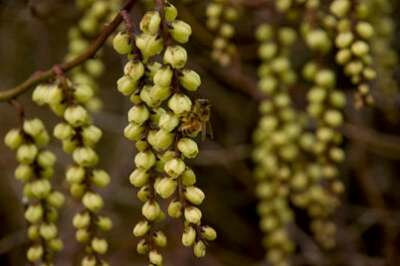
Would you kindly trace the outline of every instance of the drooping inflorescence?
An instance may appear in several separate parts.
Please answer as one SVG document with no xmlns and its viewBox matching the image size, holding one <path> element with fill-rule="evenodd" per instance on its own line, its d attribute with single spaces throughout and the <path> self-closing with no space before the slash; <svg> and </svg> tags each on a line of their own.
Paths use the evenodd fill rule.
<svg viewBox="0 0 400 266">
<path fill-rule="evenodd" d="M 102 0 L 98 1 L 90 0 L 76 0 L 76 3 L 79 9 L 82 13 L 82 17 L 76 26 L 75 26 L 70 29 L 68 34 L 69 40 L 68 52 L 66 56 L 66 60 L 74 59 L 82 53 L 88 48 L 91 42 L 99 33 L 103 27 L 103 25 L 109 21 L 120 8 L 120 0 Z M 97 80 L 104 72 L 104 64 L 99 55 L 98 57 L 89 59 L 81 66 L 74 69 L 71 74 L 71 80 L 75 83 L 90 86 L 91 91 L 88 91 L 91 95 L 89 100 L 84 105 L 91 111 L 98 111 L 102 106 L 102 102 L 98 95 L 98 87 Z"/>
<path fill-rule="evenodd" d="M 85 84 L 76 85 L 61 75 L 53 84 L 42 84 L 37 87 L 33 94 L 33 100 L 40 105 L 48 104 L 63 121 L 56 125 L 53 132 L 54 136 L 62 142 L 63 150 L 67 153 L 72 155 L 73 163 L 66 171 L 66 180 L 69 185 L 70 194 L 81 202 L 83 209 L 75 214 L 73 220 L 73 224 L 76 229 L 76 240 L 85 245 L 85 254 L 81 264 L 83 266 L 96 265 L 109 265 L 99 256 L 105 254 L 108 248 L 108 244 L 101 232 L 110 230 L 112 226 L 111 220 L 107 217 L 99 214 L 104 204 L 102 197 L 96 192 L 96 188 L 104 188 L 110 183 L 110 177 L 106 171 L 96 168 L 99 158 L 94 148 L 102 136 L 102 131 L 97 127 L 93 125 L 92 120 L 88 111 L 84 106 L 89 98 L 87 92 L 90 88 Z"/>
<path fill-rule="evenodd" d="M 237 52 L 236 46 L 233 44 L 232 39 L 234 37 L 235 31 L 234 23 L 238 20 L 239 14 L 239 8 L 238 3 L 228 0 L 212 0 L 207 6 L 206 12 L 207 20 L 207 27 L 216 33 L 216 36 L 213 42 L 213 49 L 210 56 L 222 66 L 226 66 L 230 65 L 232 61 L 234 56 L 236 56 Z"/>
<path fill-rule="evenodd" d="M 56 161 L 55 155 L 50 151 L 45 149 L 50 139 L 44 125 L 40 119 L 35 118 L 28 120 L 24 120 L 21 128 L 11 129 L 5 137 L 5 144 L 11 149 L 16 151 L 16 157 L 19 164 L 15 171 L 15 178 L 23 183 L 23 202 L 25 206 L 25 218 L 28 224 L 27 235 L 29 242 L 29 247 L 26 254 L 28 260 L 34 265 L 49 266 L 54 265 L 55 254 L 63 248 L 63 243 L 59 237 L 59 232 L 57 224 L 58 218 L 58 209 L 62 207 L 64 200 L 64 195 L 53 188 L 52 181 L 54 174 L 54 165 Z"/>
<path fill-rule="evenodd" d="M 203 202 L 205 195 L 196 185 L 196 175 L 185 161 L 196 157 L 199 151 L 195 138 L 201 133 L 205 132 L 210 113 L 208 101 L 198 99 L 193 101 L 188 93 L 197 91 L 201 83 L 200 76 L 194 71 L 185 67 L 188 57 L 186 49 L 180 45 L 188 42 L 191 32 L 191 26 L 176 18 L 178 14 L 177 9 L 171 4 L 165 1 L 157 1 L 157 10 L 146 12 L 140 23 L 140 34 L 135 36 L 129 18 L 127 18 L 127 31 L 118 33 L 113 40 L 114 48 L 118 53 L 129 55 L 124 70 L 124 76 L 117 81 L 119 91 L 130 98 L 133 105 L 128 114 L 129 123 L 124 132 L 125 137 L 136 143 L 137 153 L 134 160 L 135 168 L 129 178 L 132 185 L 139 188 L 138 197 L 143 203 L 142 211 L 143 219 L 136 224 L 133 230 L 134 236 L 142 238 L 137 247 L 137 251 L 142 254 L 147 254 L 151 265 L 162 265 L 163 258 L 158 249 L 166 245 L 166 236 L 155 228 L 165 215 L 160 206 L 161 199 L 171 200 L 166 213 L 173 218 L 182 218 L 185 223 L 181 241 L 184 246 L 192 247 L 196 257 L 203 257 L 206 252 L 206 242 L 216 238 L 215 230 L 201 223 L 202 214 L 198 206 Z"/>
</svg>

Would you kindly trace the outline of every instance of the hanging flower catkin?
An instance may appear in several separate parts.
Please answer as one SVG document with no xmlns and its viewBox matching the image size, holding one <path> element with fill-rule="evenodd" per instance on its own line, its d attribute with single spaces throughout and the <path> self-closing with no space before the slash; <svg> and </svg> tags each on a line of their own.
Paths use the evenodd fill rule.
<svg viewBox="0 0 400 266">
<path fill-rule="evenodd" d="M 55 254 L 63 248 L 63 244 L 59 237 L 57 225 L 58 215 L 58 209 L 61 208 L 64 202 L 64 196 L 53 188 L 51 183 L 54 173 L 54 166 L 56 158 L 52 152 L 45 149 L 49 141 L 49 136 L 41 120 L 36 118 L 29 120 L 24 120 L 22 128 L 10 130 L 5 137 L 5 144 L 11 149 L 16 151 L 17 160 L 19 164 L 15 171 L 15 177 L 24 184 L 23 193 L 23 202 L 25 205 L 25 218 L 29 225 L 27 233 L 29 243 L 29 247 L 27 251 L 27 259 L 34 265 L 54 265 L 54 260 Z"/>
<path fill-rule="evenodd" d="M 90 43 L 100 32 L 103 26 L 110 18 L 114 16 L 116 12 L 120 7 L 120 0 L 75 0 L 76 4 L 82 13 L 82 17 L 76 26 L 72 27 L 69 31 L 68 35 L 69 39 L 68 52 L 66 56 L 66 60 L 70 60 L 74 59 L 81 54 L 88 48 Z M 81 66 L 74 68 L 71 72 L 71 79 L 74 83 L 88 86 L 91 90 L 87 92 L 90 93 L 90 98 L 84 105 L 91 111 L 98 111 L 102 106 L 102 102 L 98 95 L 98 88 L 97 79 L 104 73 L 104 65 L 100 56 L 89 59 Z"/>
<path fill-rule="evenodd" d="M 260 228 L 265 234 L 263 244 L 267 251 L 267 260 L 273 265 L 288 265 L 290 256 L 294 249 L 294 244 L 289 234 L 289 227 L 293 220 L 293 210 L 289 207 L 290 193 L 290 186 L 296 170 L 295 166 L 299 156 L 299 150 L 296 143 L 302 129 L 301 121 L 295 111 L 288 92 L 289 87 L 296 81 L 296 75 L 292 68 L 289 58 L 291 47 L 297 38 L 297 33 L 290 27 L 279 27 L 275 30 L 270 24 L 261 24 L 256 31 L 256 37 L 260 44 L 258 54 L 262 62 L 258 70 L 260 79 L 258 87 L 266 97 L 260 104 L 261 118 L 254 134 L 255 149 L 253 155 L 256 166 L 254 175 L 257 181 L 256 193 L 260 200 L 258 207 L 258 212 L 261 217 Z"/>
<path fill-rule="evenodd" d="M 216 61 L 222 66 L 227 66 L 231 64 L 233 56 L 235 56 L 236 52 L 236 47 L 231 41 L 234 36 L 235 32 L 235 28 L 233 24 L 238 20 L 239 14 L 239 8 L 237 3 L 233 3 L 229 0 L 212 0 L 207 6 L 206 12 L 207 20 L 207 26 L 210 30 L 215 31 L 217 35 L 213 42 L 213 50 L 211 54 L 212 59 Z"/>
<path fill-rule="evenodd" d="M 102 188 L 106 187 L 110 181 L 110 177 L 106 171 L 96 168 L 99 158 L 94 148 L 102 136 L 102 131 L 97 127 L 92 124 L 90 114 L 83 104 L 89 99 L 86 92 L 88 86 L 81 84 L 76 86 L 60 74 L 55 84 L 43 84 L 38 86 L 33 93 L 33 100 L 40 105 L 48 104 L 59 116 L 63 117 L 63 121 L 56 125 L 53 132 L 54 136 L 62 142 L 63 148 L 66 153 L 71 154 L 74 162 L 66 171 L 66 180 L 70 186 L 70 192 L 72 196 L 80 200 L 84 208 L 75 215 L 73 219 L 73 224 L 76 229 L 76 238 L 78 242 L 85 244 L 85 256 L 82 260 L 81 266 L 98 265 L 106 266 L 109 264 L 99 257 L 108 251 L 108 243 L 101 235 L 101 231 L 107 231 L 111 229 L 112 223 L 108 217 L 99 214 L 104 204 L 102 197 L 95 191 L 95 187 Z"/>
<path fill-rule="evenodd" d="M 119 91 L 130 98 L 134 106 L 129 110 L 128 117 L 129 124 L 125 129 L 124 134 L 128 139 L 136 142 L 137 153 L 134 160 L 136 168 L 130 176 L 130 183 L 139 188 L 138 197 L 143 203 L 142 213 L 145 218 L 134 226 L 133 235 L 143 238 L 136 247 L 139 253 L 148 255 L 150 263 L 154 265 L 161 265 L 163 260 L 158 248 L 166 245 L 166 236 L 160 231 L 155 231 L 156 223 L 165 217 L 159 203 L 161 199 L 168 199 L 174 196 L 168 207 L 168 215 L 175 218 L 183 217 L 185 226 L 182 238 L 182 243 L 193 248 L 195 256 L 202 257 L 206 252 L 206 242 L 216 238 L 216 231 L 208 226 L 201 226 L 202 213 L 198 207 L 204 199 L 204 194 L 199 188 L 195 187 L 196 177 L 193 171 L 185 164 L 185 158 L 195 158 L 199 152 L 195 137 L 206 130 L 205 126 L 209 118 L 209 105 L 207 100 L 196 100 L 194 104 L 187 93 L 197 91 L 201 83 L 200 77 L 195 71 L 185 68 L 188 55 L 185 49 L 180 44 L 188 42 L 191 32 L 191 26 L 175 17 L 179 14 L 173 5 L 165 1 L 157 1 L 158 10 L 146 12 L 140 23 L 141 34 L 133 36 L 133 30 L 128 20 L 128 32 L 119 32 L 113 40 L 114 48 L 119 54 L 127 54 L 129 60 L 124 69 L 124 76 L 117 81 Z M 156 61 L 161 53 L 162 62 Z"/>
<path fill-rule="evenodd" d="M 363 18 L 360 18 L 362 11 L 360 11 L 360 1 L 342 0 L 333 0 L 330 6 L 330 12 L 334 17 L 333 24 L 336 30 L 335 44 L 338 49 L 336 56 L 336 62 L 344 67 L 345 74 L 350 78 L 352 83 L 357 85 L 358 91 L 355 95 L 355 101 L 356 107 L 361 107 L 365 104 L 372 104 L 374 100 L 371 94 L 371 81 L 376 79 L 376 72 L 373 66 L 373 57 L 372 57 L 370 41 L 373 36 L 375 31 L 373 26 Z"/>
</svg>

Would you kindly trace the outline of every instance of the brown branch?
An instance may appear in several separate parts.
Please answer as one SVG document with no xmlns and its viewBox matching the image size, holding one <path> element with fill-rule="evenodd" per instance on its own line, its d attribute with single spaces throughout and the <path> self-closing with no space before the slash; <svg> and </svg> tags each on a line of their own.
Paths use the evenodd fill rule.
<svg viewBox="0 0 400 266">
<path fill-rule="evenodd" d="M 80 65 L 89 59 L 94 57 L 98 51 L 102 48 L 105 43 L 110 35 L 114 32 L 123 20 L 121 13 L 119 13 L 112 21 L 111 23 L 106 26 L 96 39 L 86 51 L 76 58 L 68 62 L 61 64 L 55 64 L 60 66 L 62 70 L 66 72 Z M 53 66 L 51 68 L 45 71 L 39 71 L 31 75 L 31 77 L 15 87 L 10 89 L 0 91 L 0 102 L 9 100 L 15 98 L 20 95 L 26 92 L 34 86 L 40 83 L 48 80 L 54 77 L 56 74 Z M 121 10 L 121 11 L 127 11 L 131 10 L 137 0 L 128 0 Z"/>
</svg>

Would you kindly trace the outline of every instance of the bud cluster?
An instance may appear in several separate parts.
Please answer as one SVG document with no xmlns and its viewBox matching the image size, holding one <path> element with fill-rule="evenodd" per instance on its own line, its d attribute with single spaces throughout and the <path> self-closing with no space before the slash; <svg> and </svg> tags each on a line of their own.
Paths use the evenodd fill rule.
<svg viewBox="0 0 400 266">
<path fill-rule="evenodd" d="M 119 9 L 121 0 L 101 0 L 97 1 L 89 0 L 75 0 L 76 4 L 82 13 L 82 17 L 76 26 L 75 26 L 70 29 L 68 34 L 69 40 L 68 52 L 66 56 L 66 60 L 70 60 L 74 59 L 81 54 L 88 48 L 90 43 L 100 32 L 104 24 L 112 18 Z M 96 111 L 100 109 L 102 105 L 100 98 L 96 95 L 98 91 L 97 79 L 104 73 L 104 65 L 101 58 L 93 58 L 88 60 L 81 66 L 74 69 L 71 74 L 71 78 L 74 83 L 90 87 L 90 95 L 87 95 L 88 99 L 84 105 L 91 111 Z"/>
<path fill-rule="evenodd" d="M 113 40 L 114 49 L 120 54 L 127 54 L 129 59 L 124 68 L 124 76 L 117 81 L 118 91 L 129 97 L 133 105 L 128 114 L 129 123 L 123 132 L 126 138 L 136 143 L 137 153 L 134 159 L 135 167 L 129 178 L 131 184 L 139 189 L 137 196 L 143 202 L 142 213 L 144 218 L 135 225 L 132 234 L 143 239 L 137 245 L 138 253 L 147 255 L 151 265 L 162 265 L 164 259 L 157 249 L 167 244 L 166 236 L 155 227 L 165 216 L 160 203 L 161 199 L 170 199 L 167 214 L 174 218 L 183 218 L 185 226 L 182 238 L 183 246 L 193 247 L 195 257 L 203 257 L 206 252 L 206 242 L 216 238 L 216 231 L 208 226 L 201 226 L 202 213 L 198 207 L 205 198 L 204 192 L 195 186 L 196 176 L 192 169 L 186 164 L 185 159 L 194 159 L 200 151 L 194 138 L 204 129 L 204 119 L 200 115 L 202 110 L 200 101 L 193 102 L 188 93 L 197 91 L 201 83 L 200 76 L 193 70 L 185 68 L 188 56 L 185 48 L 179 44 L 187 43 L 191 34 L 191 26 L 177 18 L 178 13 L 174 5 L 161 0 L 157 10 L 146 12 L 140 23 L 140 34 L 134 36 L 132 32 L 119 32 Z"/>
<path fill-rule="evenodd" d="M 350 78 L 352 83 L 358 86 L 358 91 L 355 97 L 355 103 L 358 108 L 365 104 L 373 104 L 373 98 L 370 91 L 371 81 L 376 79 L 377 74 L 373 66 L 373 59 L 371 49 L 371 41 L 375 32 L 373 25 L 366 21 L 364 15 L 364 11 L 361 11 L 363 5 L 359 1 L 343 0 L 334 0 L 330 5 L 330 10 L 332 21 L 330 26 L 335 27 L 335 45 L 338 50 L 336 56 L 336 62 L 343 66 L 344 73 Z"/>
<path fill-rule="evenodd" d="M 275 30 L 270 24 L 261 24 L 256 31 L 256 37 L 260 44 L 258 51 L 261 62 L 258 71 L 260 80 L 258 85 L 259 89 L 267 98 L 260 103 L 261 118 L 254 134 L 255 149 L 253 153 L 253 158 L 256 164 L 254 175 L 258 183 L 256 193 L 260 201 L 258 205 L 258 212 L 261 217 L 260 222 L 260 228 L 265 234 L 263 243 L 267 251 L 267 260 L 273 265 L 288 265 L 290 255 L 294 249 L 294 244 L 289 235 L 288 229 L 293 220 L 293 213 L 289 205 L 291 184 L 296 170 L 296 165 L 299 158 L 299 149 L 296 142 L 302 131 L 302 125 L 300 117 L 295 110 L 289 94 L 289 87 L 296 82 L 297 76 L 292 67 L 288 55 L 290 54 L 292 45 L 297 41 L 298 35 L 291 27 L 280 27 Z"/>
<path fill-rule="evenodd" d="M 16 157 L 19 164 L 15 171 L 15 178 L 23 183 L 23 201 L 25 205 L 25 218 L 28 224 L 27 235 L 29 242 L 29 246 L 26 255 L 28 260 L 34 265 L 44 265 L 48 266 L 53 265 L 55 254 L 63 248 L 63 243 L 59 237 L 57 225 L 58 215 L 58 210 L 64 203 L 64 195 L 53 188 L 51 180 L 54 174 L 54 165 L 56 161 L 56 157 L 52 152 L 45 149 L 49 141 L 49 136 L 41 120 L 36 118 L 29 120 L 25 120 L 22 127 L 18 129 L 11 129 L 5 137 L 5 144 L 11 149 L 16 151 Z"/>
<path fill-rule="evenodd" d="M 207 20 L 207 27 L 216 33 L 216 36 L 213 42 L 213 50 L 211 55 L 214 60 L 218 62 L 222 66 L 227 66 L 231 64 L 232 58 L 237 51 L 236 47 L 231 41 L 235 34 L 235 30 L 234 23 L 238 20 L 240 11 L 237 3 L 233 3 L 233 1 L 227 0 L 212 0 L 207 6 L 206 12 Z"/>
<path fill-rule="evenodd" d="M 86 245 L 85 252 L 88 254 L 82 260 L 81 266 L 96 265 L 109 265 L 99 257 L 106 253 L 108 248 L 107 241 L 100 236 L 100 232 L 111 230 L 112 223 L 110 219 L 99 214 L 104 204 L 102 197 L 95 190 L 95 188 L 104 188 L 110 183 L 110 177 L 106 171 L 96 168 L 99 160 L 99 157 L 95 150 L 96 145 L 102 137 L 102 132 L 99 128 L 92 124 L 92 120 L 88 110 L 84 107 L 86 86 L 82 85 L 75 85 L 64 77 L 60 77 L 54 84 L 42 84 L 37 87 L 33 94 L 33 100 L 37 103 L 42 105 L 46 103 L 60 116 L 63 118 L 63 122 L 58 123 L 54 128 L 53 135 L 62 142 L 63 150 L 72 156 L 74 163 L 66 171 L 66 180 L 69 185 L 70 192 L 73 197 L 79 199 L 84 208 L 82 211 L 76 214 L 73 220 L 74 227 L 76 228 L 76 240 Z M 51 96 L 49 95 L 57 94 L 57 100 Z"/>
</svg>

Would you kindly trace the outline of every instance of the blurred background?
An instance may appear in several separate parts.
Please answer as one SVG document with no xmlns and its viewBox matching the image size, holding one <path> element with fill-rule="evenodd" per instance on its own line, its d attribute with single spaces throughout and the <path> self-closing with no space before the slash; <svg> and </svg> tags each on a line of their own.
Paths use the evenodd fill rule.
<svg viewBox="0 0 400 266">
<path fill-rule="evenodd" d="M 217 229 L 219 236 L 216 242 L 210 244 L 206 258 L 199 260 L 193 258 L 191 249 L 184 248 L 180 243 L 181 225 L 179 221 L 167 220 L 163 226 L 169 238 L 169 246 L 164 250 L 166 265 L 243 266 L 269 265 L 264 260 L 265 252 L 261 244 L 262 234 L 259 229 L 251 161 L 252 133 L 257 124 L 258 116 L 258 101 L 256 72 L 257 62 L 256 45 L 253 39 L 254 23 L 265 14 L 262 10 L 247 10 L 249 15 L 255 16 L 255 20 L 240 19 L 236 40 L 243 63 L 226 68 L 220 67 L 209 59 L 210 45 L 214 36 L 205 28 L 204 1 L 190 1 L 186 3 L 175 1 L 181 17 L 192 25 L 194 34 L 189 45 L 191 67 L 201 73 L 203 82 L 200 96 L 211 100 L 214 139 L 201 142 L 201 156 L 190 162 L 198 174 L 199 185 L 207 195 L 202 208 L 206 223 Z M 293 265 L 350 265 L 359 266 L 400 265 L 400 145 L 399 94 L 395 94 L 392 98 L 394 104 L 388 116 L 384 95 L 374 109 L 355 110 L 351 105 L 346 109 L 346 124 L 343 129 L 347 159 L 341 167 L 341 178 L 346 185 L 346 193 L 334 219 L 338 226 L 337 246 L 334 250 L 327 252 L 318 247 L 308 232 L 306 215 L 296 212 L 296 225 L 293 231 L 295 239 L 300 244 L 293 260 Z M 101 77 L 101 96 L 104 100 L 104 108 L 94 115 L 96 124 L 104 130 L 104 136 L 98 147 L 101 158 L 101 166 L 109 171 L 113 179 L 111 185 L 102 192 L 106 205 L 106 211 L 114 221 L 114 229 L 108 235 L 110 242 L 110 261 L 113 266 L 144 265 L 144 259 L 136 254 L 136 240 L 131 233 L 132 227 L 139 218 L 141 204 L 136 198 L 136 190 L 131 187 L 128 177 L 133 168 L 134 145 L 123 137 L 122 132 L 127 123 L 126 115 L 131 105 L 128 100 L 117 92 L 114 85 L 122 70 L 123 60 L 108 47 L 102 51 L 106 66 L 105 74 Z M 0 89 L 9 88 L 24 80 L 34 71 L 48 68 L 57 62 L 62 61 L 68 46 L 67 31 L 80 17 L 73 0 L 0 0 Z M 15 156 L 1 141 L 0 151 L 0 265 L 10 266 L 25 265 L 25 225 L 21 200 L 21 184 L 12 176 L 16 165 Z M 81 250 L 74 240 L 74 229 L 71 223 L 72 216 L 78 204 L 69 197 L 62 211 L 60 225 L 65 248 L 58 256 L 56 265 L 77 265 Z M 69 156 L 64 154 L 57 141 L 53 140 L 50 147 L 58 156 L 56 186 L 67 194 L 67 185 L 64 180 L 64 170 L 71 162 Z M 30 93 L 20 98 L 29 117 L 37 116 L 42 118 L 50 130 L 58 119 L 46 109 L 35 106 L 30 99 Z M 0 103 L 0 135 L 2 139 L 8 130 L 18 124 L 16 111 L 6 103 Z M 143 4 L 137 4 L 132 13 L 136 21 L 142 16 Z M 394 44 L 400 43 L 397 30 Z M 294 96 L 302 97 L 302 91 L 297 91 Z M 398 15 L 400 10 L 395 6 L 393 13 Z M 397 67 L 395 77 L 399 76 Z"/>
</svg>

